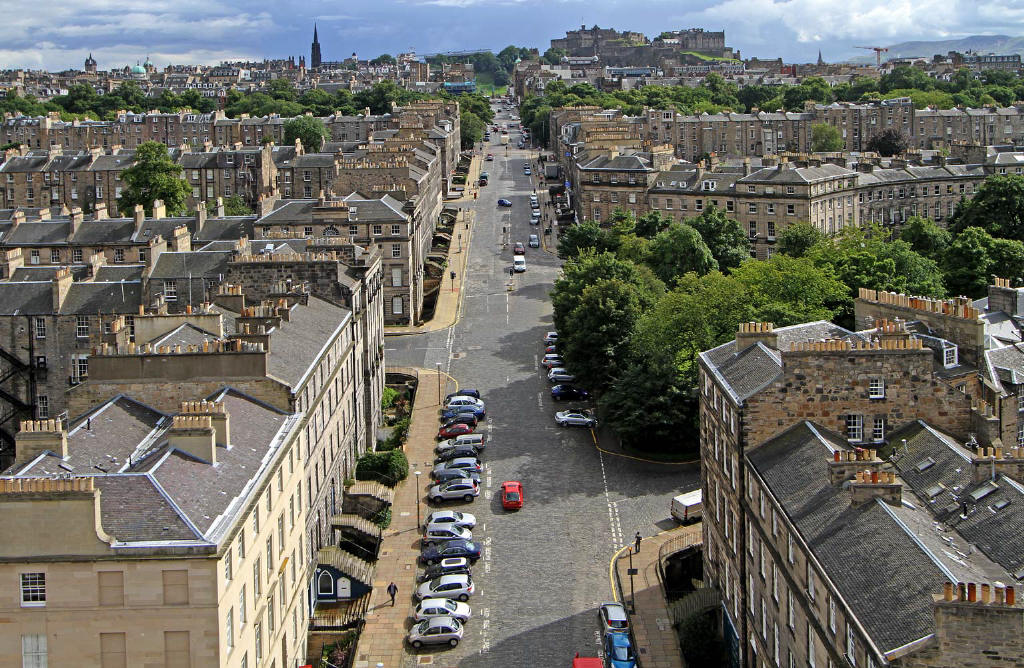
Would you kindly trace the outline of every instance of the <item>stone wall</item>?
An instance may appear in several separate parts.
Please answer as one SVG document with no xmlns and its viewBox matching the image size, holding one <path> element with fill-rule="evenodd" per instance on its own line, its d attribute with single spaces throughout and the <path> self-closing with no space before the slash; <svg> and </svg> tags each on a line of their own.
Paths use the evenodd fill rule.
<svg viewBox="0 0 1024 668">
<path fill-rule="evenodd" d="M 294 410 L 291 394 L 287 386 L 268 378 L 185 380 L 176 382 L 162 381 L 157 383 L 142 378 L 135 380 L 88 381 L 73 388 L 66 394 L 68 415 L 73 419 L 84 414 L 87 410 L 120 394 L 128 395 L 133 399 L 163 412 L 175 413 L 179 410 L 181 402 L 199 400 L 207 397 L 229 385 L 237 390 L 264 402 L 280 410 L 290 412 Z"/>
</svg>

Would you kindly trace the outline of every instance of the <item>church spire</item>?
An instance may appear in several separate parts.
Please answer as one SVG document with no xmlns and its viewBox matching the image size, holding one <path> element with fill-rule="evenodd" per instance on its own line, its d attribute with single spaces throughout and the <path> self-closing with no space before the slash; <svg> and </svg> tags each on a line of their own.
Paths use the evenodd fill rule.
<svg viewBox="0 0 1024 668">
<path fill-rule="evenodd" d="M 316 43 L 318 42 L 317 27 L 316 22 L 314 25 L 314 31 L 313 42 Z"/>
<path fill-rule="evenodd" d="M 314 34 L 311 49 L 310 68 L 316 70 L 321 64 L 321 48 L 318 39 L 317 25 L 314 22 Z"/>
</svg>

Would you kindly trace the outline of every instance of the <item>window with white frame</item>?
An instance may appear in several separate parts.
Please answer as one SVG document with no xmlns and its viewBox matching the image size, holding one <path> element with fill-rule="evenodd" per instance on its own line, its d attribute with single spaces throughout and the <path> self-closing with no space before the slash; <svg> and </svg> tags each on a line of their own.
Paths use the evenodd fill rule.
<svg viewBox="0 0 1024 668">
<path fill-rule="evenodd" d="M 45 419 L 49 418 L 49 406 L 48 395 L 36 395 L 36 415 L 37 419 Z"/>
<path fill-rule="evenodd" d="M 943 348 L 943 362 L 945 367 L 947 368 L 958 365 L 958 348 L 954 345 Z"/>
<path fill-rule="evenodd" d="M 20 573 L 21 591 L 21 607 L 45 607 L 46 603 L 46 577 L 45 573 L 39 572 Z"/>
<path fill-rule="evenodd" d="M 848 414 L 845 419 L 846 425 L 847 438 L 852 441 L 863 441 L 863 416 L 858 414 Z"/>
<path fill-rule="evenodd" d="M 787 589 L 787 624 L 792 631 L 795 627 L 795 617 L 794 596 L 791 589 Z"/>
<path fill-rule="evenodd" d="M 1018 423 L 1017 438 L 1017 443 L 1018 447 L 1024 447 L 1024 422 Z"/>
<path fill-rule="evenodd" d="M 885 420 L 884 416 L 877 416 L 873 418 L 872 435 L 872 441 L 877 442 L 883 441 L 885 436 Z"/>
<path fill-rule="evenodd" d="M 777 621 L 773 621 L 773 655 L 776 666 L 780 666 L 780 652 L 779 629 Z"/>
<path fill-rule="evenodd" d="M 394 315 L 399 315 L 404 313 L 404 307 L 402 298 L 397 296 L 392 298 L 392 303 L 391 310 Z"/>
<path fill-rule="evenodd" d="M 401 225 L 397 224 L 392 224 L 391 227 L 391 235 L 393 236 L 397 236 L 401 235 Z"/>
<path fill-rule="evenodd" d="M 87 316 L 80 315 L 76 317 L 76 336 L 79 338 L 87 338 L 89 335 L 89 317 Z"/>
<path fill-rule="evenodd" d="M 807 624 L 807 646 L 808 664 L 809 668 L 816 668 L 815 648 L 814 635 L 810 621 Z"/>
<path fill-rule="evenodd" d="M 226 583 L 231 582 L 233 575 L 233 567 L 232 550 L 228 548 L 223 559 L 224 569 L 224 579 Z"/>
<path fill-rule="evenodd" d="M 401 258 L 402 254 L 401 244 L 392 244 L 391 248 L 391 252 L 392 258 Z"/>
<path fill-rule="evenodd" d="M 175 280 L 163 280 L 163 292 L 164 300 L 170 302 L 177 302 L 177 285 Z"/>
<path fill-rule="evenodd" d="M 787 534 L 787 544 L 788 560 L 790 564 L 795 563 L 795 559 L 794 540 L 792 534 Z"/>
<path fill-rule="evenodd" d="M 851 666 L 857 666 L 855 646 L 855 639 L 852 625 L 847 624 L 846 633 L 846 657 Z"/>
<path fill-rule="evenodd" d="M 26 634 L 21 636 L 22 654 L 22 668 L 47 668 L 48 664 L 47 642 L 47 638 L 46 634 Z"/>
<path fill-rule="evenodd" d="M 383 226 L 380 224 L 374 224 L 372 227 L 372 233 L 374 236 L 378 236 L 382 235 L 383 231 Z"/>
<path fill-rule="evenodd" d="M 1018 403 L 1018 411 L 1024 411 L 1024 387 L 1018 389 L 1017 401 Z"/>
<path fill-rule="evenodd" d="M 35 339 L 46 339 L 46 332 L 47 328 L 45 319 L 41 317 L 34 318 Z"/>
<path fill-rule="evenodd" d="M 885 383 L 884 378 L 874 377 L 869 380 L 869 398 L 874 399 L 880 399 L 885 398 Z"/>
<path fill-rule="evenodd" d="M 830 596 L 828 598 L 828 618 L 829 628 L 834 635 L 836 632 L 836 609 L 834 597 Z"/>
<path fill-rule="evenodd" d="M 815 587 L 813 574 L 813 570 L 808 560 L 806 567 L 806 577 L 808 598 L 813 601 L 815 598 Z"/>
</svg>

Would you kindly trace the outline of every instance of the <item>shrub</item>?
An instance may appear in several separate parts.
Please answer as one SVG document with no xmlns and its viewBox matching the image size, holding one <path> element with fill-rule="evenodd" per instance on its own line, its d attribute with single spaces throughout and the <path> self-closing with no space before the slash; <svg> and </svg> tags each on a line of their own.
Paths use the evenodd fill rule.
<svg viewBox="0 0 1024 668">
<path fill-rule="evenodd" d="M 389 506 L 384 508 L 374 515 L 371 521 L 379 526 L 383 530 L 389 528 L 392 518 L 392 508 Z"/>
<path fill-rule="evenodd" d="M 390 451 L 401 447 L 406 440 L 410 424 L 410 417 L 405 417 L 397 419 L 387 439 L 377 441 L 377 451 Z"/>
<path fill-rule="evenodd" d="M 381 402 L 382 409 L 385 410 L 392 407 L 399 395 L 398 391 L 390 387 L 385 386 L 382 393 Z"/>
<path fill-rule="evenodd" d="M 398 449 L 388 451 L 367 453 L 360 457 L 357 462 L 355 474 L 357 480 L 370 481 L 377 481 L 392 487 L 408 476 L 408 461 L 403 451 Z"/>
</svg>

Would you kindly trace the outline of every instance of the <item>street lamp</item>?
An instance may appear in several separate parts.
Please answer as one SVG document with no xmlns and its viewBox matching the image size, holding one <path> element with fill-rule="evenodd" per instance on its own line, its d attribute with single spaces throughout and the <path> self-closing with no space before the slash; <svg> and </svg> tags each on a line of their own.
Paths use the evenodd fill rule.
<svg viewBox="0 0 1024 668">
<path fill-rule="evenodd" d="M 631 610 L 632 614 L 636 614 L 635 601 L 634 578 L 638 570 L 633 568 L 632 558 L 633 554 L 633 548 L 629 546 L 629 566 L 627 572 L 630 576 L 631 594 L 630 598 L 631 602 Z"/>
<path fill-rule="evenodd" d="M 438 402 L 439 406 L 442 402 L 441 383 L 441 368 L 442 364 L 437 361 L 436 366 L 438 386 Z"/>
<path fill-rule="evenodd" d="M 461 236 L 462 236 L 460 232 L 458 235 L 459 248 L 458 246 L 458 251 L 460 254 L 462 249 Z"/>
<path fill-rule="evenodd" d="M 421 471 L 417 470 L 414 472 L 416 483 L 416 491 L 417 513 L 417 530 L 418 532 L 421 525 L 420 504 L 420 498 L 422 494 L 422 489 L 420 485 L 420 479 Z"/>
</svg>

